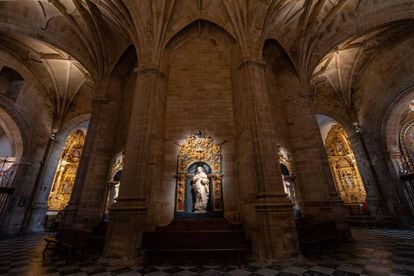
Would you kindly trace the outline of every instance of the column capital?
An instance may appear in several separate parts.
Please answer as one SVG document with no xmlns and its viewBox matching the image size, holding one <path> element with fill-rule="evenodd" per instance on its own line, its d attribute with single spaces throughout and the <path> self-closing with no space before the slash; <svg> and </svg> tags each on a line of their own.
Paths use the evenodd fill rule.
<svg viewBox="0 0 414 276">
<path fill-rule="evenodd" d="M 154 74 L 160 77 L 165 77 L 165 74 L 163 73 L 158 65 L 150 64 L 143 64 L 145 65 L 141 65 L 133 70 L 138 75 L 150 74 Z"/>
</svg>

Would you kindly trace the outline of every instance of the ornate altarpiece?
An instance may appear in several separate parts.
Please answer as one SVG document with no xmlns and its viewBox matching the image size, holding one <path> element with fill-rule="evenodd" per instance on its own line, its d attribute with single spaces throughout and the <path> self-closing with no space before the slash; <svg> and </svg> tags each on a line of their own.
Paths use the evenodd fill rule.
<svg viewBox="0 0 414 276">
<path fill-rule="evenodd" d="M 364 185 L 357 166 L 355 157 L 349 142 L 346 132 L 339 124 L 333 125 L 326 138 L 325 146 L 328 156 L 331 171 L 333 175 L 336 188 L 341 198 L 345 203 L 350 204 L 363 203 L 366 199 L 366 193 Z"/>
<path fill-rule="evenodd" d="M 222 144 L 216 144 L 213 138 L 200 132 L 188 136 L 183 144 L 178 144 L 177 171 L 175 214 L 175 218 L 207 216 L 223 216 L 222 177 L 223 179 L 222 168 Z M 192 181 L 195 171 L 197 167 L 203 167 L 210 181 L 210 189 L 209 202 L 206 214 L 197 214 L 193 212 L 194 196 L 191 189 Z"/>
<path fill-rule="evenodd" d="M 74 183 L 86 136 L 86 129 L 77 129 L 70 134 L 66 140 L 64 149 L 58 164 L 48 201 L 48 209 L 51 211 L 59 211 L 64 209 L 69 202 Z"/>
</svg>

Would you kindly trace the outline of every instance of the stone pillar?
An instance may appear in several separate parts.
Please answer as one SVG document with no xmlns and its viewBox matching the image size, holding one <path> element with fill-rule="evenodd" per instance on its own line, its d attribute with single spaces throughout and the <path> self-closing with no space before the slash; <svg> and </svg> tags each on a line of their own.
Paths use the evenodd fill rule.
<svg viewBox="0 0 414 276">
<path fill-rule="evenodd" d="M 347 213 L 343 202 L 338 195 L 334 184 L 327 157 L 316 118 L 311 109 L 310 97 L 305 90 L 300 95 L 300 91 L 293 91 L 289 95 L 286 105 L 286 118 L 290 136 L 290 142 L 296 176 L 296 180 L 297 186 L 300 190 L 302 205 L 302 214 L 309 219 L 322 220 L 333 219 L 337 221 L 345 220 Z"/>
<path fill-rule="evenodd" d="M 119 104 L 121 80 L 112 78 L 105 83 L 105 93 L 98 91 L 106 96 L 97 96 L 93 101 L 92 113 L 82 155 L 78 169 L 74 186 L 69 205 L 64 209 L 63 225 L 72 225 L 78 228 L 90 229 L 97 225 L 102 219 L 106 200 L 108 174 L 113 153 L 118 123 Z"/>
<path fill-rule="evenodd" d="M 297 236 L 293 216 L 292 204 L 287 198 L 283 188 L 281 173 L 276 165 L 277 142 L 275 136 L 267 88 L 264 73 L 264 64 L 259 61 L 251 60 L 243 60 L 235 73 L 237 77 L 235 82 L 234 97 L 236 149 L 237 171 L 242 204 L 241 211 L 247 228 L 252 235 L 254 253 L 257 258 L 264 261 L 268 261 L 295 256 L 298 252 Z M 251 197 L 251 193 L 255 194 L 255 198 Z"/>
<path fill-rule="evenodd" d="M 64 145 L 58 143 L 53 139 L 50 152 L 40 181 L 39 189 L 35 201 L 33 205 L 32 210 L 31 220 L 28 228 L 28 232 L 40 232 L 44 231 L 44 222 L 46 213 L 48 209 L 48 199 L 51 188 L 56 171 L 56 170 Z"/>
<path fill-rule="evenodd" d="M 363 180 L 364 186 L 366 190 L 367 196 L 366 201 L 370 210 L 371 214 L 376 215 L 382 215 L 386 212 L 382 203 L 382 196 L 378 188 L 378 178 L 365 145 L 363 138 L 360 132 L 355 131 L 348 136 L 352 146 L 353 151 L 355 155 L 360 173 Z"/>
<path fill-rule="evenodd" d="M 142 66 L 136 69 L 137 79 L 126 146 L 123 172 L 119 195 L 117 201 L 110 210 L 110 215 L 105 252 L 105 257 L 121 257 L 134 258 L 141 243 L 141 237 L 144 226 L 148 223 L 147 208 L 147 202 L 149 198 L 150 190 L 154 183 L 161 180 L 162 173 L 163 151 L 165 104 L 165 100 L 164 74 L 155 66 Z"/>
</svg>

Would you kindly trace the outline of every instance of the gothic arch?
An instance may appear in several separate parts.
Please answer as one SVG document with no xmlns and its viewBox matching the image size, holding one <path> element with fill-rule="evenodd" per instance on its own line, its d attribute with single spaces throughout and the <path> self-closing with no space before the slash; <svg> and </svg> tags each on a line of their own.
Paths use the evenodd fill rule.
<svg viewBox="0 0 414 276">
<path fill-rule="evenodd" d="M 27 157 L 31 148 L 29 141 L 30 134 L 27 125 L 23 119 L 15 109 L 10 101 L 4 98 L 0 98 L 0 120 L 4 123 L 4 127 L 8 129 L 7 130 L 10 136 L 13 141 L 13 146 L 15 155 L 19 157 L 23 162 Z"/>
<path fill-rule="evenodd" d="M 211 21 L 203 20 L 196 20 L 186 25 L 178 31 L 167 40 L 166 41 L 164 48 L 166 49 L 170 49 L 173 45 L 182 43 L 184 41 L 192 34 L 196 32 L 201 32 L 205 27 L 219 30 L 221 34 L 225 34 L 225 36 L 230 38 L 231 40 L 235 42 L 237 41 L 231 32 L 219 25 Z"/>
<path fill-rule="evenodd" d="M 393 98 L 390 104 L 385 107 L 380 117 L 380 128 L 381 134 L 380 144 L 383 149 L 390 151 L 398 149 L 398 144 L 399 124 L 405 112 L 407 112 L 409 104 L 414 98 L 414 82 L 409 85 L 399 93 L 396 94 L 397 96 Z"/>
<path fill-rule="evenodd" d="M 298 67 L 291 54 L 286 49 L 279 41 L 278 39 L 272 37 L 268 37 L 263 40 L 262 45 L 260 48 L 261 51 L 260 56 L 264 58 L 265 52 L 265 50 L 269 47 L 275 47 L 279 53 L 280 56 L 283 57 L 284 62 L 289 63 L 288 67 L 292 67 L 294 70 L 297 76 L 299 76 L 300 71 Z"/>
<path fill-rule="evenodd" d="M 164 48 L 167 48 L 170 43 L 182 32 L 194 25 L 201 24 L 208 24 L 213 25 L 220 29 L 229 35 L 235 41 L 237 41 L 236 37 L 232 31 L 231 31 L 229 26 L 228 26 L 223 22 L 219 22 L 219 20 L 210 16 L 205 16 L 197 17 L 199 16 L 194 16 L 185 22 L 175 25 L 176 31 L 169 34 L 168 35 L 165 40 Z"/>
</svg>

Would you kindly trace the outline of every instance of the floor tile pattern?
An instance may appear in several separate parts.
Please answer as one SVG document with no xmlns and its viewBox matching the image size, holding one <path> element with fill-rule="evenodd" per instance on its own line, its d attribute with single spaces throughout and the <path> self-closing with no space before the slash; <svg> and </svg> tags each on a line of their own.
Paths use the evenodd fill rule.
<svg viewBox="0 0 414 276">
<path fill-rule="evenodd" d="M 201 275 L 205 276 L 228 275 L 260 275 L 264 276 L 273 275 L 334 275 L 338 276 L 365 275 L 414 275 L 414 230 L 386 229 L 353 229 L 353 233 L 356 243 L 340 245 L 340 249 L 325 251 L 320 258 L 316 256 L 310 256 L 287 263 L 268 265 L 252 262 L 246 263 L 241 267 L 231 264 L 214 264 L 214 261 L 203 264 L 154 266 L 144 268 L 140 266 L 120 266 L 110 265 L 101 261 L 98 256 L 87 256 L 84 260 L 74 261 L 66 265 L 65 260 L 59 257 L 49 257 L 42 261 L 41 253 L 44 246 L 43 235 L 32 235 L 19 238 L 0 240 L 0 275 L 82 275 L 149 275 L 153 276 L 172 275 Z"/>
</svg>

